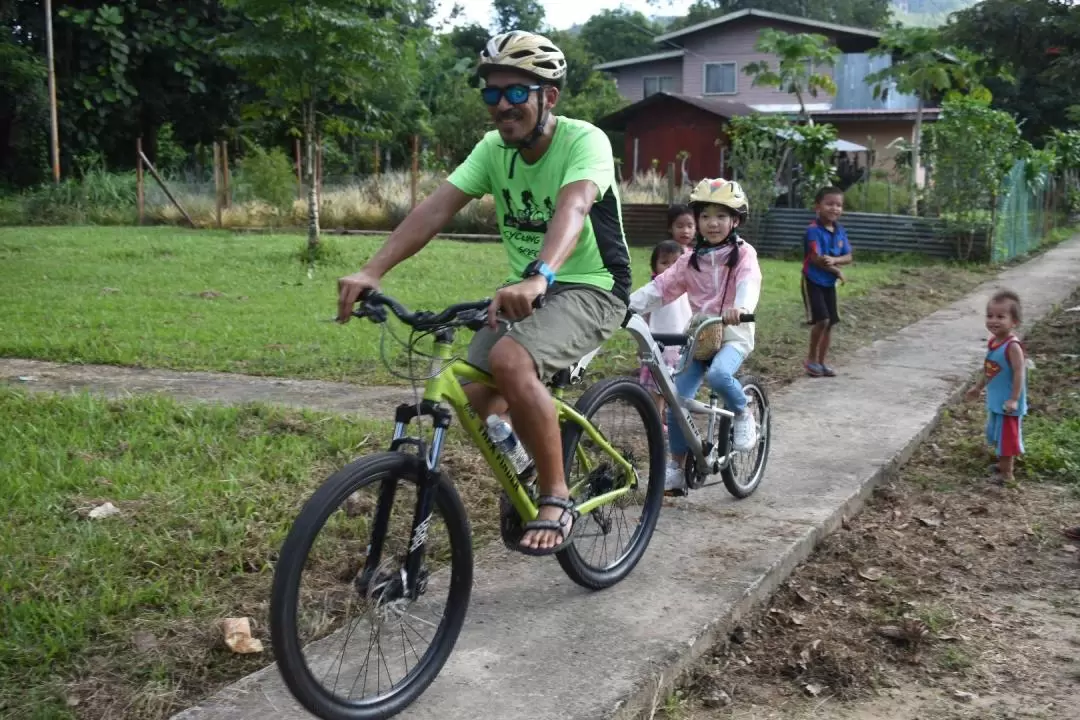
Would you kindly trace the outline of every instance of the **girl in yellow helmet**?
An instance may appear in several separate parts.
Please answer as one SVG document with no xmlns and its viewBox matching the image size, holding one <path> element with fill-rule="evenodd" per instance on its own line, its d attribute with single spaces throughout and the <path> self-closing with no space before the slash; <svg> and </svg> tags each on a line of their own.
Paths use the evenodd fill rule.
<svg viewBox="0 0 1080 720">
<path fill-rule="evenodd" d="M 719 178 L 702 180 L 691 193 L 690 205 L 694 212 L 697 226 L 694 249 L 631 296 L 631 308 L 638 313 L 644 313 L 676 300 L 685 293 L 695 314 L 691 326 L 705 317 L 724 317 L 723 333 L 717 346 L 709 347 L 707 339 L 699 338 L 700 349 L 709 351 L 705 357 L 698 353 L 674 380 L 680 397 L 693 398 L 704 380 L 723 398 L 727 408 L 735 414 L 733 429 L 735 450 L 747 452 L 756 444 L 757 430 L 741 386 L 735 375 L 754 347 L 754 323 L 740 323 L 740 315 L 754 313 L 760 296 L 762 276 L 755 249 L 738 235 L 737 228 L 748 218 L 749 206 L 745 193 L 738 183 Z M 671 456 L 666 476 L 666 491 L 682 491 L 684 483 L 683 467 L 688 445 L 669 408 L 668 427 Z"/>
</svg>

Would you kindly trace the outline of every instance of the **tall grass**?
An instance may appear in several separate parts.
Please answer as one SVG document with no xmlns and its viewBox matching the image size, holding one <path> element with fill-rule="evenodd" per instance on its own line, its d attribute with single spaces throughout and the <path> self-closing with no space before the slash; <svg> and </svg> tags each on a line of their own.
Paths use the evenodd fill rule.
<svg viewBox="0 0 1080 720">
<path fill-rule="evenodd" d="M 124 225 L 137 223 L 136 178 L 134 173 L 110 173 L 93 169 L 81 179 L 69 179 L 57 186 L 47 185 L 14 197 L 0 198 L 0 225 L 62 225 L 69 224 Z M 411 180 L 408 171 L 356 178 L 353 182 L 323 186 L 320 198 L 320 221 L 323 229 L 391 230 L 411 211 Z M 222 211 L 222 227 L 232 229 L 305 227 L 307 222 L 306 192 L 298 191 L 295 181 L 289 182 L 269 156 L 264 163 L 249 163 L 238 168 L 231 190 L 231 204 Z M 198 177 L 175 175 L 166 179 L 169 189 L 198 227 L 217 227 L 214 183 Z M 496 208 L 490 195 L 469 203 L 448 225 L 446 232 L 487 234 L 497 232 Z M 651 170 L 619 185 L 623 203 L 667 203 L 667 179 Z M 149 224 L 182 225 L 186 221 L 149 174 L 145 178 L 145 218 Z M 424 199 L 445 179 L 446 173 L 422 172 L 417 181 L 417 201 Z M 677 199 L 685 200 L 689 187 L 677 188 Z M 267 186 L 267 177 L 275 178 L 278 184 Z"/>
</svg>

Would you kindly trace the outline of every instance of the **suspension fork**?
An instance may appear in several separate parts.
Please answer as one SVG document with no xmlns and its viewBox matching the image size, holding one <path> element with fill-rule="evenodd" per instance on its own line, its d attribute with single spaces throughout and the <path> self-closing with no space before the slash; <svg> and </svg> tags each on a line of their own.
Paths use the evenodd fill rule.
<svg viewBox="0 0 1080 720">
<path fill-rule="evenodd" d="M 417 485 L 417 499 L 410 528 L 410 541 L 404 558 L 401 580 L 404 594 L 415 600 L 425 589 L 426 581 L 421 572 L 431 516 L 434 508 L 438 486 L 440 460 L 451 418 L 450 412 L 438 404 L 425 400 L 418 404 L 404 404 L 397 407 L 395 414 L 395 429 L 390 451 L 399 451 L 404 445 L 415 445 L 419 455 L 425 458 L 423 473 Z M 368 552 L 363 577 L 369 580 L 381 563 L 385 539 L 389 531 L 389 525 L 397 488 L 397 478 L 387 478 L 382 482 L 374 522 L 371 529 Z M 406 428 L 412 420 L 423 414 L 434 418 L 434 433 L 430 447 L 426 448 L 423 440 L 405 436 Z"/>
</svg>

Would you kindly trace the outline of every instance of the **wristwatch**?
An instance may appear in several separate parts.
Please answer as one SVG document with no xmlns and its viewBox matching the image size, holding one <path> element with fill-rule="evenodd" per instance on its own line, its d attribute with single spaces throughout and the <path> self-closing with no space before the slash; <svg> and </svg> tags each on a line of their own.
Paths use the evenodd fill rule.
<svg viewBox="0 0 1080 720">
<path fill-rule="evenodd" d="M 555 281 L 556 275 L 547 264 L 541 260 L 534 260 L 528 264 L 522 274 L 522 279 L 528 279 L 537 275 L 542 275 L 546 281 L 549 288 Z"/>
</svg>

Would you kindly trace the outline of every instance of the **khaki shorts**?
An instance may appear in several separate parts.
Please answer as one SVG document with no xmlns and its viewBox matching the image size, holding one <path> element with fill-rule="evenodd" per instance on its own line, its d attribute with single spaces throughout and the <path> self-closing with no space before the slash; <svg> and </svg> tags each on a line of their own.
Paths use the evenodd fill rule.
<svg viewBox="0 0 1080 720">
<path fill-rule="evenodd" d="M 589 285 L 555 283 L 548 291 L 545 305 L 523 320 L 513 323 L 508 331 L 506 324 L 500 324 L 497 330 L 486 327 L 475 334 L 469 346 L 467 361 L 472 365 L 490 373 L 489 355 L 496 342 L 507 334 L 525 348 L 532 358 L 540 378 L 546 382 L 558 371 L 571 366 L 587 354 L 600 346 L 621 326 L 627 311 L 627 305 L 614 294 Z"/>
</svg>

